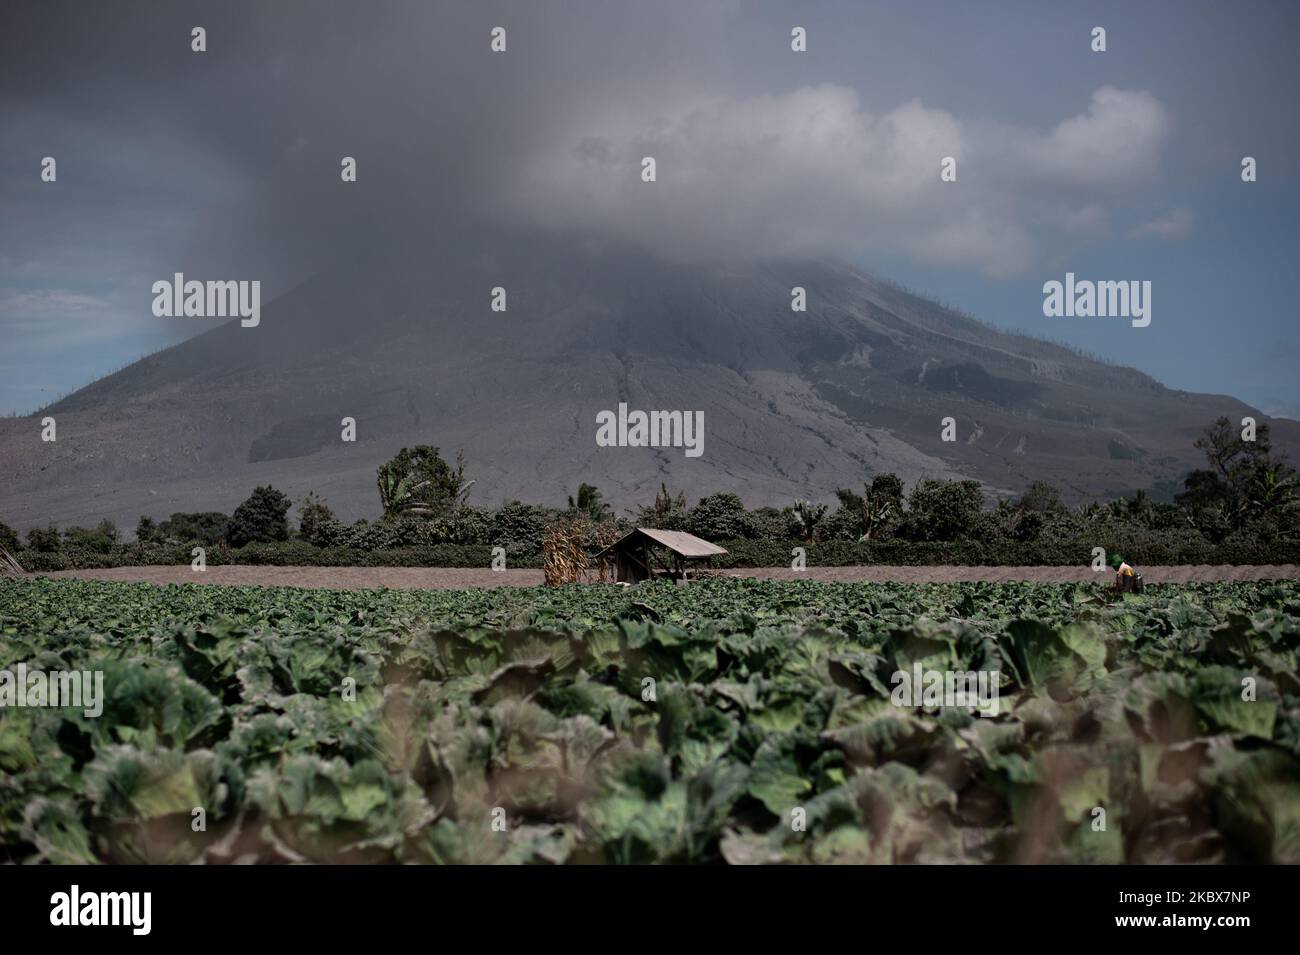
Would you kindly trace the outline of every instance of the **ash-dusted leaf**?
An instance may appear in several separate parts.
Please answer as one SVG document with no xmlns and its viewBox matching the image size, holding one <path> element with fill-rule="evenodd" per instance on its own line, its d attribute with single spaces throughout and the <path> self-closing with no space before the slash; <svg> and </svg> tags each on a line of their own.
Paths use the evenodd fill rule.
<svg viewBox="0 0 1300 955">
<path fill-rule="evenodd" d="M 504 852 L 494 860 L 498 864 L 526 864 L 561 865 L 567 862 L 577 843 L 578 837 L 574 827 L 566 825 L 540 826 L 525 825 L 517 827 L 509 832 L 508 846 Z"/>
<path fill-rule="evenodd" d="M 21 833 L 22 838 L 35 846 L 37 851 L 37 861 L 58 865 L 85 865 L 96 864 L 98 860 L 90 845 L 90 837 L 72 800 L 36 797 L 24 808 Z"/>
<path fill-rule="evenodd" d="M 794 736 L 786 734 L 769 736 L 759 748 L 751 762 L 747 791 L 775 815 L 788 819 L 790 811 L 812 790 L 812 784 L 804 775 L 795 754 L 797 741 Z"/>
<path fill-rule="evenodd" d="M 176 813 L 190 814 L 193 808 L 206 805 L 195 774 L 197 755 L 171 750 L 141 751 L 130 745 L 107 746 L 83 771 L 87 795 L 100 813 L 111 819 L 146 819 Z"/>
<path fill-rule="evenodd" d="M 1007 625 L 1008 654 L 1022 685 L 1055 695 L 1063 695 L 1085 688 L 1104 673 L 1105 647 L 1101 634 L 1096 628 L 1085 624 L 1075 624 L 1059 630 L 1041 621 L 1021 619 Z"/>
<path fill-rule="evenodd" d="M 769 838 L 749 830 L 726 829 L 720 841 L 720 852 L 726 862 L 731 865 L 756 865 L 776 863 L 782 861 L 781 851 L 773 848 Z"/>
<path fill-rule="evenodd" d="M 25 709 L 10 709 L 5 712 L 0 720 L 0 770 L 12 774 L 34 767 L 37 763 L 36 749 L 33 744 L 32 735 L 35 730 L 36 717 L 33 711 Z"/>
<path fill-rule="evenodd" d="M 1234 861 L 1257 863 L 1292 864 L 1300 863 L 1300 759 L 1295 754 L 1277 749 L 1263 749 L 1246 752 L 1219 746 L 1214 752 L 1214 761 L 1210 776 L 1215 786 L 1211 792 L 1216 810 L 1222 820 L 1222 830 L 1229 839 Z"/>
<path fill-rule="evenodd" d="M 1213 730 L 1247 735 L 1272 740 L 1277 712 L 1277 702 L 1262 698 L 1258 687 L 1255 700 L 1243 699 L 1243 674 L 1235 670 L 1218 666 L 1202 668 L 1196 673 L 1190 685 L 1190 693 L 1196 709 L 1206 720 Z"/>
<path fill-rule="evenodd" d="M 482 705 L 490 705 L 508 699 L 529 699 L 555 670 L 555 664 L 548 656 L 530 660 L 515 661 L 496 670 L 487 678 L 486 685 L 474 691 L 471 695 L 472 702 Z"/>
</svg>

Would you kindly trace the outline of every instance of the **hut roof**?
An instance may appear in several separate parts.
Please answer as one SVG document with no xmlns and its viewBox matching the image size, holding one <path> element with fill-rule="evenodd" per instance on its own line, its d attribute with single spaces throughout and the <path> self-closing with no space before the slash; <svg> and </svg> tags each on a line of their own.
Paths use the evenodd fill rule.
<svg viewBox="0 0 1300 955">
<path fill-rule="evenodd" d="M 685 558 L 700 558 L 726 554 L 726 550 L 707 541 L 685 532 L 648 528 L 637 528 L 619 540 L 605 548 L 596 556 L 599 558 L 620 548 L 639 534 Z"/>
</svg>

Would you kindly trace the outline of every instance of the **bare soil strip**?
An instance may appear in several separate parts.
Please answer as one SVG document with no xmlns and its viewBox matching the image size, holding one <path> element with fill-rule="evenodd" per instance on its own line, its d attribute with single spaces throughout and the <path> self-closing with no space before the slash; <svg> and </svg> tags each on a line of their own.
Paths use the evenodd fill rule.
<svg viewBox="0 0 1300 955">
<path fill-rule="evenodd" d="M 540 586 L 543 582 L 542 570 L 518 569 L 500 571 L 472 568 L 366 567 L 314 567 L 237 565 L 211 566 L 199 573 L 184 565 L 60 571 L 42 574 L 47 577 L 160 584 L 199 584 L 281 586 L 314 589 L 449 589 Z M 966 581 L 1056 583 L 1109 582 L 1110 573 L 1076 567 L 855 566 L 811 568 L 800 573 L 786 568 L 735 569 L 723 572 L 727 576 L 830 582 L 952 583 Z M 1139 567 L 1148 584 L 1283 579 L 1300 579 L 1300 564 L 1262 566 L 1200 565 Z"/>
</svg>

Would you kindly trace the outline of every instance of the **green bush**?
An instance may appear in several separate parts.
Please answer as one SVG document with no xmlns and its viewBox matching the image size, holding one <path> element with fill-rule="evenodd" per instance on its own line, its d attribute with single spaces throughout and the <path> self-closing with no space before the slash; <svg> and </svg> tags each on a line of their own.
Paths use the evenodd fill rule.
<svg viewBox="0 0 1300 955">
<path fill-rule="evenodd" d="M 228 538 L 232 547 L 239 547 L 248 543 L 262 543 L 287 540 L 288 534 L 287 513 L 292 503 L 286 495 L 270 486 L 258 486 L 247 500 L 240 504 L 231 517 Z"/>
<path fill-rule="evenodd" d="M 226 537 L 230 521 L 229 516 L 219 512 L 177 512 L 157 526 L 155 539 L 180 543 L 196 542 L 206 546 L 214 546 Z"/>
<path fill-rule="evenodd" d="M 923 479 L 917 483 L 908 499 L 909 507 L 905 521 L 904 535 L 912 540 L 933 541 L 951 541 L 967 535 L 973 530 L 981 512 L 981 485 L 976 480 L 944 481 L 932 479 Z"/>
<path fill-rule="evenodd" d="M 19 536 L 11 527 L 0 521 L 0 547 L 8 552 L 13 553 L 20 549 L 21 543 Z"/>
<path fill-rule="evenodd" d="M 63 547 L 75 550 L 86 550 L 107 555 L 119 539 L 119 533 L 111 520 L 103 520 L 93 530 L 75 526 L 67 527 L 63 533 Z"/>
<path fill-rule="evenodd" d="M 62 543 L 60 534 L 56 526 L 51 524 L 46 528 L 33 528 L 27 533 L 28 549 L 40 553 L 53 553 L 59 551 Z"/>
<path fill-rule="evenodd" d="M 688 513 L 687 524 L 690 533 L 709 540 L 732 539 L 747 536 L 746 509 L 740 497 L 734 493 L 722 492 L 703 497 Z"/>
<path fill-rule="evenodd" d="M 762 507 L 746 512 L 744 537 L 756 540 L 781 540 L 789 537 L 791 533 L 792 518 L 788 510 L 781 510 L 771 507 Z"/>
<path fill-rule="evenodd" d="M 148 543 L 153 542 L 158 539 L 158 527 L 154 520 L 147 516 L 141 516 L 137 522 L 136 533 L 136 540 L 142 543 Z"/>
<path fill-rule="evenodd" d="M 508 555 L 512 550 L 526 549 L 539 549 L 547 514 L 544 508 L 513 501 L 502 506 L 492 517 L 490 535 L 483 543 L 505 547 Z"/>
<path fill-rule="evenodd" d="M 320 543 L 317 539 L 319 527 L 327 521 L 333 521 L 336 517 L 324 500 L 313 492 L 309 492 L 298 505 L 299 513 L 299 532 L 301 537 L 312 543 Z"/>
</svg>

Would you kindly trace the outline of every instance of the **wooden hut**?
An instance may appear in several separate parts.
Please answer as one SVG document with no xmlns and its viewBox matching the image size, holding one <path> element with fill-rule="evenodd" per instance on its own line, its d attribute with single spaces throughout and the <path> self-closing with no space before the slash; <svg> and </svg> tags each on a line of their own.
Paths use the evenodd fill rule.
<svg viewBox="0 0 1300 955">
<path fill-rule="evenodd" d="M 637 528 L 601 551 L 595 559 L 613 565 L 615 581 L 633 583 L 655 578 L 665 578 L 683 582 L 692 563 L 714 556 L 727 554 L 727 550 L 688 533 L 650 528 Z"/>
</svg>

